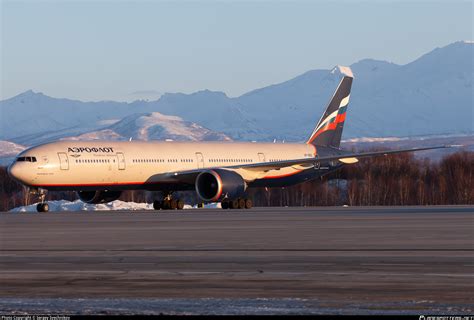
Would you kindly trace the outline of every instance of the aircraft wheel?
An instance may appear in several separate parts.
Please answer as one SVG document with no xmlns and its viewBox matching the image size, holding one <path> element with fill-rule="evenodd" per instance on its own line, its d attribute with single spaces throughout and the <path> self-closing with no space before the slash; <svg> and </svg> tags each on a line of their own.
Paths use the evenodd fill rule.
<svg viewBox="0 0 474 320">
<path fill-rule="evenodd" d="M 177 208 L 178 210 L 182 210 L 184 207 L 184 201 L 182 200 L 178 200 L 177 203 Z"/>
<path fill-rule="evenodd" d="M 239 201 L 236 199 L 232 200 L 229 203 L 229 208 L 232 209 L 238 209 L 239 205 Z"/>
<path fill-rule="evenodd" d="M 37 211 L 40 212 L 48 212 L 49 210 L 49 205 L 46 203 L 39 203 L 37 206 Z"/>
<path fill-rule="evenodd" d="M 155 200 L 153 203 L 153 206 L 154 210 L 158 210 L 162 209 L 163 205 L 162 201 Z"/>
<path fill-rule="evenodd" d="M 250 199 L 245 199 L 245 208 L 247 209 L 251 209 L 253 205 L 252 200 Z"/>
<path fill-rule="evenodd" d="M 223 200 L 221 203 L 221 208 L 224 209 L 229 209 L 229 201 L 227 200 Z"/>
<path fill-rule="evenodd" d="M 162 203 L 162 207 L 160 207 L 164 210 L 166 210 L 170 209 L 170 200 L 165 199 Z"/>
<path fill-rule="evenodd" d="M 173 210 L 177 209 L 178 205 L 177 202 L 179 202 L 175 199 L 171 199 L 170 202 L 170 206 L 168 207 L 172 210 Z"/>
<path fill-rule="evenodd" d="M 238 208 L 241 209 L 245 209 L 246 202 L 245 199 L 239 198 L 238 201 Z"/>
</svg>

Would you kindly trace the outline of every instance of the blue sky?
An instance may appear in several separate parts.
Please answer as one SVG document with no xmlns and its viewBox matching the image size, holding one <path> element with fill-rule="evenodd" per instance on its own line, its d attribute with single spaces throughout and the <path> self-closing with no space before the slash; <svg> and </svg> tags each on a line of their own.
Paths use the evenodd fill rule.
<svg viewBox="0 0 474 320">
<path fill-rule="evenodd" d="M 374 58 L 404 64 L 437 47 L 444 46 L 455 41 L 472 39 L 473 21 L 473 2 L 439 1 L 404 2 L 384 1 L 359 2 L 355 1 L 300 1 L 282 2 L 270 1 L 222 2 L 200 1 L 183 2 L 143 1 L 1 1 L 1 100 L 30 89 L 53 96 L 87 100 L 129 100 L 140 96 L 136 91 L 180 92 L 189 93 L 204 89 L 222 91 L 231 96 L 237 96 L 250 90 L 287 80 L 311 69 L 329 69 L 338 64 L 348 65 L 364 58 Z"/>
</svg>

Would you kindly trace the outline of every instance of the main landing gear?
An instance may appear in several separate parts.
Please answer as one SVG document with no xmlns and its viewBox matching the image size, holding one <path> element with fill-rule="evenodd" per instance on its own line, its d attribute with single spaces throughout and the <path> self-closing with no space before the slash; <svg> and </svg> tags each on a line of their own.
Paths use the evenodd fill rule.
<svg viewBox="0 0 474 320">
<path fill-rule="evenodd" d="M 43 189 L 31 189 L 30 192 L 33 195 L 38 195 L 38 197 L 40 201 L 40 203 L 38 203 L 36 208 L 37 210 L 37 212 L 47 212 L 49 211 L 49 207 L 48 203 L 45 202 L 45 199 L 47 194 L 47 190 Z"/>
<path fill-rule="evenodd" d="M 223 209 L 248 209 L 252 208 L 253 204 L 251 199 L 243 198 L 237 198 L 239 199 L 234 199 L 232 200 L 228 199 L 224 199 L 221 203 L 222 210 Z"/>
<path fill-rule="evenodd" d="M 182 210 L 184 207 L 184 201 L 179 199 L 172 199 L 171 193 L 166 195 L 162 201 L 156 200 L 153 204 L 153 208 L 156 210 Z"/>
</svg>

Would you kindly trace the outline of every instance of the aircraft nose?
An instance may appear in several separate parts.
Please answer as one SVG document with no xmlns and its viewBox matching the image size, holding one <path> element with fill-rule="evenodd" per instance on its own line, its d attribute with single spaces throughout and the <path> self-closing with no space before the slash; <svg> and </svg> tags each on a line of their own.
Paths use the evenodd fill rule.
<svg viewBox="0 0 474 320">
<path fill-rule="evenodd" d="M 7 170 L 10 177 L 16 180 L 21 180 L 19 179 L 20 173 L 20 169 L 16 163 L 12 163 L 8 168 L 8 170 Z"/>
</svg>

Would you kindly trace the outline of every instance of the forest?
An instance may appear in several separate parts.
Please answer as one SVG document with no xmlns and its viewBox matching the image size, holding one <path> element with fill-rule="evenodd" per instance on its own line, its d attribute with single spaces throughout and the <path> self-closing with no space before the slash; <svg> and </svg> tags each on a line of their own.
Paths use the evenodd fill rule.
<svg viewBox="0 0 474 320">
<path fill-rule="evenodd" d="M 248 195 L 253 201 L 255 206 L 339 206 L 343 205 L 356 206 L 411 205 L 433 205 L 474 204 L 474 187 L 473 183 L 474 165 L 474 152 L 460 151 L 447 156 L 438 162 L 433 162 L 428 159 L 419 160 L 409 153 L 363 159 L 355 164 L 346 166 L 339 170 L 322 178 L 285 188 L 262 188 L 248 189 Z M 9 177 L 5 167 L 0 167 L 0 211 L 7 211 L 15 207 L 33 203 L 37 201 L 36 197 L 30 195 L 27 188 L 16 182 Z M 119 200 L 139 202 L 150 202 L 160 197 L 159 192 L 139 191 L 125 191 Z M 55 200 L 62 199 L 73 200 L 77 198 L 75 192 L 49 192 L 46 200 Z M 195 192 L 181 192 L 176 196 L 184 199 L 186 203 L 197 203 Z"/>
</svg>

